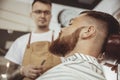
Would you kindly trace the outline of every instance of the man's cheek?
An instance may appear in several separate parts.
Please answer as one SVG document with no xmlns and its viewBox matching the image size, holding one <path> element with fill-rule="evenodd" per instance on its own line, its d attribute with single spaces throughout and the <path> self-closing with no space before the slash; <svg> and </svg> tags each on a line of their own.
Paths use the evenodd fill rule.
<svg viewBox="0 0 120 80">
<path fill-rule="evenodd" d="M 45 18 L 49 21 L 51 20 L 51 17 L 49 16 Z"/>
</svg>

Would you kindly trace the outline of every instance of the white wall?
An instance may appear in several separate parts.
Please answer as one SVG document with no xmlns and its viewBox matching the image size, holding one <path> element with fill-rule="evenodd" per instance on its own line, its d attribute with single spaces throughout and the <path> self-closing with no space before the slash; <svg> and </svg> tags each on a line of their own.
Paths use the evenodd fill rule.
<svg viewBox="0 0 120 80">
<path fill-rule="evenodd" d="M 34 24 L 29 25 L 30 22 L 31 24 L 31 21 L 28 14 L 29 10 L 29 5 L 25 3 L 14 0 L 2 0 L 4 1 L 0 2 L 0 6 L 1 4 L 0 9 L 0 28 L 5 29 L 9 29 L 21 31 L 28 31 L 29 30 L 29 26 L 31 26 Z"/>
<path fill-rule="evenodd" d="M 97 5 L 94 9 L 94 10 L 106 12 L 112 15 L 119 7 L 120 9 L 120 0 L 104 0 L 102 1 L 101 2 L 101 3 Z"/>
<path fill-rule="evenodd" d="M 29 15 L 31 8 L 31 4 L 33 0 L 1 0 L 0 5 L 0 28 L 3 29 L 9 29 L 21 31 L 30 31 L 34 29 L 35 27 L 35 26 Z M 120 5 L 120 0 L 102 0 L 98 6 L 93 10 L 96 10 L 106 12 L 112 14 L 113 14 L 113 12 L 117 10 L 120 6 L 119 3 Z M 86 9 L 84 9 L 71 7 L 62 5 L 54 4 L 53 3 L 53 8 L 52 12 L 53 16 L 51 21 L 50 28 L 53 29 L 59 30 L 59 24 L 57 22 L 57 14 L 58 14 L 60 10 L 65 9 L 75 9 L 76 11 L 80 11 L 80 12 L 84 10 Z"/>
<path fill-rule="evenodd" d="M 34 24 L 29 15 L 29 14 L 31 10 L 31 4 L 33 0 L 2 0 L 0 8 L 0 28 L 5 29 L 9 29 L 23 31 L 28 31 L 33 30 L 35 25 Z M 93 10 L 96 10 L 106 12 L 112 14 L 113 14 L 114 11 L 120 7 L 119 2 L 120 4 L 120 0 L 104 0 L 102 1 L 101 1 L 99 5 Z M 60 10 L 65 9 L 75 9 L 76 11 L 80 11 L 80 12 L 84 10 L 86 9 L 84 9 L 78 8 L 66 6 L 62 5 L 54 4 L 53 5 L 52 15 L 53 15 L 50 26 L 51 29 L 57 29 L 58 31 L 59 27 L 56 27 L 60 25 L 57 22 L 57 16 Z"/>
</svg>

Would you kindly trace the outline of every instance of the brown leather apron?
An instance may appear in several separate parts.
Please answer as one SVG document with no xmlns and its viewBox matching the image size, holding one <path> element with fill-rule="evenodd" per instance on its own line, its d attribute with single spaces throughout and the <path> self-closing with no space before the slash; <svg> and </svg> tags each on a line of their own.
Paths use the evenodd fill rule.
<svg viewBox="0 0 120 80">
<path fill-rule="evenodd" d="M 30 45 L 31 37 L 32 34 L 30 33 L 29 39 L 25 52 L 23 59 L 22 65 L 24 66 L 32 64 L 33 65 L 35 65 L 40 66 L 43 61 L 45 60 L 47 61 L 43 64 L 44 70 L 45 71 L 46 71 L 51 68 L 57 65 L 61 62 L 59 57 L 56 56 L 50 53 L 48 49 L 50 44 L 51 43 L 47 41 L 43 41 L 35 42 L 31 44 Z M 25 80 L 30 80 L 32 79 L 27 78 L 22 79 Z M 53 40 L 53 35 L 52 38 Z"/>
</svg>

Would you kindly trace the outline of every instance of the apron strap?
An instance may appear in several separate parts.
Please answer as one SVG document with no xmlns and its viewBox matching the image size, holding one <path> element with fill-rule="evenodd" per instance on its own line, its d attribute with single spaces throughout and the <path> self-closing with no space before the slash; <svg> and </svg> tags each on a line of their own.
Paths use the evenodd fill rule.
<svg viewBox="0 0 120 80">
<path fill-rule="evenodd" d="M 28 48 L 30 48 L 30 45 L 32 33 L 30 33 L 28 42 L 27 47 Z"/>
<path fill-rule="evenodd" d="M 54 29 L 52 32 L 52 38 L 51 42 L 55 41 L 54 40 Z"/>
</svg>

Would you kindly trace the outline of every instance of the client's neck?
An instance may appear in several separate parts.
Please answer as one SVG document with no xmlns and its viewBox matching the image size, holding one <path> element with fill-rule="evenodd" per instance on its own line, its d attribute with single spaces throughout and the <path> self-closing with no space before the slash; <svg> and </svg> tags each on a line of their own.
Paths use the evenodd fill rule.
<svg viewBox="0 0 120 80">
<path fill-rule="evenodd" d="M 77 46 L 72 50 L 74 51 L 72 51 L 65 56 L 66 57 L 68 57 L 74 55 L 75 53 L 79 53 L 87 55 L 92 56 L 97 58 L 98 57 L 100 52 L 98 52 L 100 51 L 92 47 L 86 46 L 88 47 L 82 46 Z"/>
</svg>

